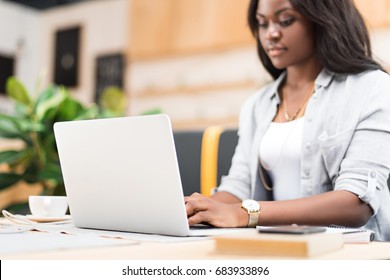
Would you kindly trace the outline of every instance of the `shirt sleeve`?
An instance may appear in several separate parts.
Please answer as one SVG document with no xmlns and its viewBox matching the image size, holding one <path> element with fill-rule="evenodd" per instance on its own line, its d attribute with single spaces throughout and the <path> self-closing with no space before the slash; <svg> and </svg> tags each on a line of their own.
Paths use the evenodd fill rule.
<svg viewBox="0 0 390 280">
<path fill-rule="evenodd" d="M 367 101 L 364 106 L 358 122 L 354 131 L 350 142 L 340 166 L 340 171 L 335 183 L 335 190 L 348 190 L 358 195 L 361 200 L 366 203 L 372 208 L 374 215 L 377 213 L 381 203 L 381 195 L 383 191 L 387 191 L 387 181 L 390 170 L 390 79 L 387 74 L 379 75 L 379 77 L 372 86 L 372 91 L 367 93 Z"/>
<path fill-rule="evenodd" d="M 250 197 L 251 193 L 250 155 L 250 148 L 252 147 L 253 135 L 255 128 L 253 117 L 254 104 L 258 95 L 254 93 L 244 104 L 241 109 L 238 134 L 239 140 L 232 160 L 232 164 L 228 175 L 222 177 L 220 186 L 217 189 L 218 192 L 223 191 L 228 192 L 233 195 L 242 200 Z"/>
</svg>

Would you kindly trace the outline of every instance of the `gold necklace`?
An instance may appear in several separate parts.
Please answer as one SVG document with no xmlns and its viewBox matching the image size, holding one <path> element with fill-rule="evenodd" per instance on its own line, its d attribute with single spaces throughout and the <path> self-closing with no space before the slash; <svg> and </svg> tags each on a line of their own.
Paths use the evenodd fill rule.
<svg viewBox="0 0 390 280">
<path fill-rule="evenodd" d="M 313 81 L 313 86 L 311 87 L 310 88 L 301 105 L 292 117 L 288 114 L 287 104 L 287 100 L 284 96 L 284 93 L 283 96 L 283 100 L 284 116 L 286 121 L 292 121 L 296 119 L 303 108 L 304 108 L 308 101 L 310 96 L 314 93 L 314 90 L 315 84 Z"/>
</svg>

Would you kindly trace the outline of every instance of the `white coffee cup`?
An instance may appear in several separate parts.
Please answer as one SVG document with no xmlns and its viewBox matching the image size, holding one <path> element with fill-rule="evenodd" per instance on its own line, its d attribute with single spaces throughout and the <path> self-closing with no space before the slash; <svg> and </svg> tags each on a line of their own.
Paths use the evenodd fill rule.
<svg viewBox="0 0 390 280">
<path fill-rule="evenodd" d="M 32 215 L 39 217 L 61 217 L 65 215 L 68 207 L 67 196 L 29 196 L 29 207 Z"/>
</svg>

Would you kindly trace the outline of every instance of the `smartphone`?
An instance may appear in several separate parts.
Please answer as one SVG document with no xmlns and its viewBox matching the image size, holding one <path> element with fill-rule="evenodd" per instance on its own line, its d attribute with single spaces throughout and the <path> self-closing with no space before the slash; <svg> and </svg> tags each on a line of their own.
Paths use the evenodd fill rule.
<svg viewBox="0 0 390 280">
<path fill-rule="evenodd" d="M 264 227 L 258 227 L 258 231 L 261 233 L 272 233 L 291 234 L 309 234 L 314 233 L 325 232 L 326 231 L 326 227 L 317 226 L 295 225 L 286 225 L 288 226 L 284 226 Z"/>
</svg>

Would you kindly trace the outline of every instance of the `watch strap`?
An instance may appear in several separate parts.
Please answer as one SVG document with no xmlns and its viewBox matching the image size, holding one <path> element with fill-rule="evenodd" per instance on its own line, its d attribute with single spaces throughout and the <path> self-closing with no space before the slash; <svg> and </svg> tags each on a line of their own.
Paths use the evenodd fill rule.
<svg viewBox="0 0 390 280">
<path fill-rule="evenodd" d="M 248 222 L 247 227 L 254 228 L 258 225 L 258 223 L 261 207 L 259 202 L 251 199 L 247 199 L 242 202 L 241 207 L 242 208 L 247 212 L 248 216 Z"/>
<path fill-rule="evenodd" d="M 257 226 L 258 222 L 258 220 L 260 212 L 259 211 L 256 211 L 252 212 L 248 212 L 249 218 L 248 224 L 247 227 L 251 228 L 255 228 Z"/>
</svg>

